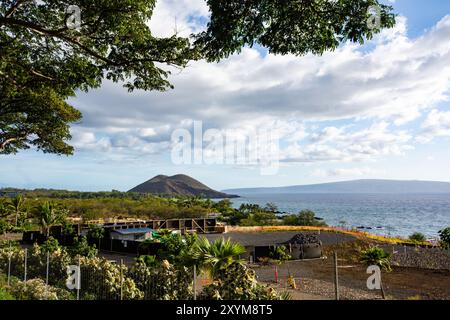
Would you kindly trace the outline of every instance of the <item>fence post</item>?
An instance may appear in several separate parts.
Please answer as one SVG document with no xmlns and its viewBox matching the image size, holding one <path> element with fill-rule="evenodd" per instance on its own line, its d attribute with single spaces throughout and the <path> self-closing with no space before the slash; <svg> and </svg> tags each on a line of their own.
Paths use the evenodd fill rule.
<svg viewBox="0 0 450 320">
<path fill-rule="evenodd" d="M 24 252 L 25 252 L 24 269 L 24 284 L 26 288 L 27 274 L 27 249 L 25 249 Z"/>
<path fill-rule="evenodd" d="M 339 300 L 339 287 L 338 270 L 338 265 L 337 254 L 338 253 L 334 252 L 334 268 L 335 292 L 335 299 L 338 300 Z"/>
<path fill-rule="evenodd" d="M 11 251 L 8 256 L 8 277 L 7 282 L 8 286 L 10 285 L 11 271 L 11 263 L 12 251 Z"/>
<path fill-rule="evenodd" d="M 78 276 L 76 280 L 77 282 L 77 300 L 80 300 L 80 295 L 81 279 L 81 260 L 79 256 L 78 258 Z"/>
<path fill-rule="evenodd" d="M 123 300 L 123 259 L 121 259 L 120 262 L 120 300 Z"/>
<path fill-rule="evenodd" d="M 194 265 L 193 270 L 194 274 L 193 287 L 194 300 L 198 299 L 197 298 L 197 274 L 196 265 Z"/>
<path fill-rule="evenodd" d="M 384 301 L 386 298 L 384 288 L 381 275 L 381 271 L 380 273 L 380 286 L 382 298 Z"/>
<path fill-rule="evenodd" d="M 276 264 L 275 266 L 274 274 L 275 276 L 275 283 L 279 284 L 278 283 L 278 269 Z"/>
<path fill-rule="evenodd" d="M 46 284 L 48 287 L 49 281 L 49 252 L 47 252 L 46 268 Z"/>
</svg>

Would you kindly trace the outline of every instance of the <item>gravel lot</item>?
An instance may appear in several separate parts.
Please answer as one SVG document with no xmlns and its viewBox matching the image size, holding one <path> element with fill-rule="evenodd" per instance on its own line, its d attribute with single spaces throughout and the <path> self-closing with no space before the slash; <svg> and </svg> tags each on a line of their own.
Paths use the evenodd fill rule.
<svg viewBox="0 0 450 320">
<path fill-rule="evenodd" d="M 391 261 L 394 266 L 421 268 L 424 269 L 450 270 L 450 250 L 443 250 L 439 248 L 429 248 L 398 246 L 381 246 L 387 251 L 391 253 L 394 252 Z"/>
</svg>

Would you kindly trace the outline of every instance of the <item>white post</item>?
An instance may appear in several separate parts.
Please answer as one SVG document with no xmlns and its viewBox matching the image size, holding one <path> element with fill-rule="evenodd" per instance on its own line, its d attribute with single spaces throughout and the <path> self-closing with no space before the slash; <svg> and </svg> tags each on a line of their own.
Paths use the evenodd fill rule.
<svg viewBox="0 0 450 320">
<path fill-rule="evenodd" d="M 46 269 L 46 284 L 48 287 L 49 279 L 49 252 L 47 252 L 47 256 Z"/>
<path fill-rule="evenodd" d="M 80 257 L 78 257 L 78 276 L 76 280 L 77 282 L 77 300 L 81 299 L 80 298 L 80 294 L 81 280 L 81 268 Z"/>
<path fill-rule="evenodd" d="M 194 265 L 194 270 L 193 268 L 194 275 L 193 286 L 194 296 L 194 300 L 198 299 L 197 298 L 197 288 L 196 284 L 197 280 L 197 274 L 196 265 Z"/>
<path fill-rule="evenodd" d="M 11 271 L 11 262 L 12 252 L 10 252 L 8 256 L 8 277 L 7 282 L 8 286 L 10 285 Z"/>
<path fill-rule="evenodd" d="M 123 259 L 121 259 L 120 262 L 120 300 L 123 300 Z"/>
<path fill-rule="evenodd" d="M 23 250 L 25 251 L 24 270 L 24 279 L 25 285 L 26 287 L 27 275 L 27 249 Z"/>
<path fill-rule="evenodd" d="M 334 252 L 334 264 L 335 288 L 335 299 L 338 300 L 339 300 L 339 290 L 338 265 L 338 261 L 337 254 L 338 253 Z"/>
</svg>

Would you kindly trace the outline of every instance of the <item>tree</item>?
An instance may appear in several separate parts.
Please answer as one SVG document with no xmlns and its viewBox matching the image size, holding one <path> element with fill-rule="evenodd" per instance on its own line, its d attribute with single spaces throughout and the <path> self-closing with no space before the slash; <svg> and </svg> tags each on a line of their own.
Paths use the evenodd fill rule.
<svg viewBox="0 0 450 320">
<path fill-rule="evenodd" d="M 308 53 L 321 54 L 326 51 L 336 49 L 340 43 L 348 40 L 353 42 L 364 43 L 364 38 L 370 39 L 383 28 L 392 27 L 395 23 L 395 16 L 391 13 L 392 7 L 380 4 L 377 0 L 341 0 L 337 1 L 319 0 L 297 0 L 293 1 L 277 0 L 251 0 L 247 1 L 237 0 L 219 1 L 207 0 L 211 13 L 211 18 L 206 31 L 195 36 L 195 44 L 200 47 L 204 56 L 210 61 L 217 61 L 241 50 L 243 46 L 260 45 L 269 49 L 272 54 L 292 54 L 303 55 Z M 378 11 L 379 24 L 368 23 L 373 17 L 374 11 Z"/>
<path fill-rule="evenodd" d="M 60 209 L 54 204 L 48 201 L 47 201 L 37 207 L 36 212 L 36 216 L 44 234 L 49 238 L 51 227 L 62 223 L 65 219 L 66 214 L 65 210 Z"/>
<path fill-rule="evenodd" d="M 450 248 L 450 227 L 443 229 L 439 231 L 439 234 L 442 247 L 447 249 Z"/>
<path fill-rule="evenodd" d="M 367 265 L 367 266 L 376 265 L 383 269 L 387 271 L 392 271 L 390 263 L 391 254 L 388 253 L 383 249 L 379 247 L 372 247 L 368 249 L 361 251 L 360 257 L 360 261 Z"/>
<path fill-rule="evenodd" d="M 193 40 L 176 35 L 163 38 L 154 37 L 147 23 L 151 18 L 157 0 L 100 0 L 96 1 L 78 0 L 5 0 L 0 3 L 0 154 L 10 154 L 33 146 L 44 152 L 68 155 L 73 153 L 73 148 L 66 142 L 70 139 L 69 124 L 80 120 L 82 114 L 65 101 L 79 90 L 86 91 L 100 86 L 103 78 L 116 82 L 122 82 L 129 91 L 136 89 L 151 90 L 165 90 L 172 87 L 167 78 L 173 68 L 184 68 L 189 61 L 204 58 L 210 61 L 217 61 L 239 51 L 244 46 L 258 44 L 268 48 L 271 53 L 284 54 L 290 53 L 301 55 L 308 53 L 320 54 L 333 49 L 346 40 L 363 43 L 365 38 L 370 38 L 384 28 L 393 27 L 395 20 L 391 7 L 379 4 L 377 0 L 341 0 L 337 1 L 315 0 L 247 0 L 207 1 L 211 15 L 206 31 L 193 36 Z M 369 23 L 371 5 L 379 8 L 379 25 Z M 79 16 L 79 25 L 68 24 Z M 70 9 L 79 9 L 80 16 L 75 15 Z"/>
<path fill-rule="evenodd" d="M 17 196 L 13 198 L 9 201 L 8 208 L 14 215 L 15 217 L 15 226 L 18 226 L 18 221 L 20 216 L 26 215 L 26 212 L 23 207 L 24 207 L 24 200 L 22 195 L 17 195 Z"/>
<path fill-rule="evenodd" d="M 71 154 L 74 150 L 65 142 L 71 138 L 68 125 L 80 119 L 82 114 L 64 101 L 69 97 L 74 96 L 76 91 L 99 87 L 104 76 L 115 82 L 123 81 L 127 89 L 164 90 L 171 87 L 166 78 L 170 72 L 159 66 L 163 64 L 183 68 L 189 60 L 196 58 L 188 39 L 175 36 L 164 38 L 155 38 L 146 24 L 152 16 L 155 0 L 92 1 L 80 0 L 61 1 L 47 0 L 37 2 L 26 0 L 10 0 L 0 2 L 0 153 L 7 154 L 34 146 L 43 151 L 60 154 Z M 82 15 L 81 24 L 79 30 L 71 28 L 68 23 L 72 16 L 66 12 L 69 6 L 78 6 Z"/>
<path fill-rule="evenodd" d="M 239 255 L 245 253 L 245 249 L 242 245 L 233 242 L 229 239 L 226 240 L 222 238 L 218 239 L 211 243 L 209 240 L 204 237 L 198 240 L 195 252 L 195 257 L 201 268 L 213 277 L 217 276 L 220 270 L 224 270 L 233 263 L 238 262 Z"/>
<path fill-rule="evenodd" d="M 283 218 L 283 223 L 287 225 L 312 226 L 323 226 L 327 225 L 323 222 L 316 219 L 315 214 L 313 211 L 309 210 L 302 210 L 296 215 L 288 215 L 284 217 Z"/>
<path fill-rule="evenodd" d="M 409 236 L 409 239 L 415 242 L 422 242 L 426 241 L 426 236 L 424 234 L 417 232 L 414 233 Z"/>
<path fill-rule="evenodd" d="M 5 218 L 9 216 L 10 214 L 9 210 L 8 210 L 6 205 L 5 202 L 6 201 L 0 200 L 0 219 L 3 218 Z"/>
</svg>

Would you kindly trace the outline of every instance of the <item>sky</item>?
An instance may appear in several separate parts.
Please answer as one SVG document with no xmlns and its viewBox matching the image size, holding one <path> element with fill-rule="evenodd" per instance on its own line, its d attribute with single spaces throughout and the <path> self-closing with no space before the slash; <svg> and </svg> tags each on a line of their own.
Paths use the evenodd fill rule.
<svg viewBox="0 0 450 320">
<path fill-rule="evenodd" d="M 215 189 L 296 185 L 356 179 L 393 179 L 450 181 L 449 159 L 450 151 L 450 0 L 385 0 L 393 5 L 398 16 L 395 28 L 385 30 L 364 46 L 346 43 L 337 50 L 320 56 L 270 55 L 260 48 L 244 48 L 242 52 L 218 63 L 191 62 L 185 70 L 175 70 L 169 78 L 176 88 L 166 92 L 129 92 L 120 85 L 105 80 L 101 88 L 78 94 L 68 102 L 83 112 L 83 120 L 71 127 L 76 154 L 70 157 L 45 154 L 31 150 L 0 157 L 0 187 L 72 189 L 86 191 L 115 189 L 125 191 L 158 174 L 188 174 Z M 202 30 L 209 13 L 203 0 L 159 0 L 150 24 L 153 34 L 170 37 L 175 31 L 184 36 Z M 220 141 L 219 137 L 227 137 L 224 141 L 244 139 L 262 141 L 247 148 L 259 161 L 223 161 L 223 155 L 236 150 L 232 143 L 225 144 L 222 150 L 211 142 Z M 178 151 L 183 149 L 178 134 L 190 134 L 193 144 L 191 157 L 180 164 Z M 268 131 L 274 140 L 259 139 Z M 270 159 L 270 170 L 266 170 L 264 159 Z"/>
</svg>

